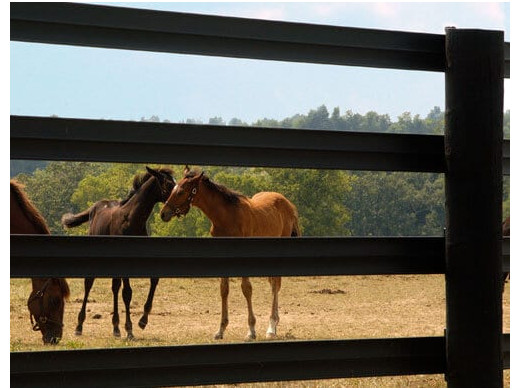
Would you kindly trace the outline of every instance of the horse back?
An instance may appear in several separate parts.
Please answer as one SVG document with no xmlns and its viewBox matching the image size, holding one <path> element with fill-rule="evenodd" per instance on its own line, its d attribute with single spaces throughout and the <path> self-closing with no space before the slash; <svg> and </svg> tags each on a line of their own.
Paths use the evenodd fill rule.
<svg viewBox="0 0 520 390">
<path fill-rule="evenodd" d="M 296 206 L 280 193 L 274 192 L 261 192 L 256 194 L 250 199 L 251 217 L 251 226 L 252 236 L 290 236 L 299 235 L 298 220 L 298 215 Z"/>
<path fill-rule="evenodd" d="M 142 221 L 131 214 L 131 209 L 125 206 L 121 206 L 120 202 L 112 200 L 103 200 L 97 202 L 91 210 L 89 235 L 122 235 L 147 236 L 148 234 L 146 227 L 146 220 Z"/>
<path fill-rule="evenodd" d="M 111 235 L 111 225 L 113 225 L 113 215 L 115 211 L 119 208 L 119 202 L 114 200 L 102 200 L 97 202 L 90 208 L 89 219 L 90 223 L 89 230 L 89 235 Z"/>
</svg>

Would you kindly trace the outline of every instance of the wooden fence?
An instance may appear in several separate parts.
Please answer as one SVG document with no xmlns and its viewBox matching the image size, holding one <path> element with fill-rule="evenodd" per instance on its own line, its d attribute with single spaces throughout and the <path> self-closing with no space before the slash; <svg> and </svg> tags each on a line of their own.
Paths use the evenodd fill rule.
<svg viewBox="0 0 520 390">
<path fill-rule="evenodd" d="M 503 369 L 509 367 L 509 335 L 502 335 L 501 274 L 509 268 L 509 239 L 503 240 L 500 235 L 502 174 L 509 174 L 509 143 L 502 140 L 503 78 L 509 76 L 509 44 L 504 42 L 503 32 L 447 29 L 445 35 L 410 33 L 209 16 L 65 3 L 11 3 L 11 41 L 17 41 L 258 59 L 442 72 L 446 73 L 446 136 L 362 133 L 135 122 L 11 116 L 11 159 L 139 162 L 156 163 L 251 166 L 430 172 L 445 173 L 446 180 L 447 237 L 366 238 L 228 239 L 109 237 L 11 236 L 11 277 L 115 277 L 201 277 L 228 276 L 394 274 L 446 274 L 447 324 L 445 337 L 233 344 L 11 353 L 11 386 L 120 386 L 171 386 L 279 380 L 444 373 L 450 386 L 501 387 Z"/>
</svg>

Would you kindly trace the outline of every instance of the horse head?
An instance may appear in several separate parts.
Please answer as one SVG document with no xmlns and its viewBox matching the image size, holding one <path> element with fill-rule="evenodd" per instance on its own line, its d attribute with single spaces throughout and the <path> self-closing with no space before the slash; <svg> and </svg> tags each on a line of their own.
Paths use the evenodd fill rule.
<svg viewBox="0 0 520 390">
<path fill-rule="evenodd" d="M 149 174 L 156 179 L 160 190 L 160 201 L 164 203 L 168 198 L 173 190 L 175 185 L 176 184 L 172 174 L 173 172 L 167 168 L 153 169 L 147 166 L 146 165 L 146 169 Z"/>
<path fill-rule="evenodd" d="M 189 212 L 192 202 L 198 191 L 200 182 L 205 172 L 195 173 L 190 171 L 187 166 L 184 173 L 184 178 L 177 183 L 165 203 L 160 213 L 161 219 L 165 222 L 170 221 L 173 216 L 181 217 Z"/>
<path fill-rule="evenodd" d="M 47 279 L 33 279 L 33 290 L 30 295 L 27 303 L 30 314 L 30 319 L 34 331 L 41 331 L 44 344 L 56 344 L 60 341 L 63 331 L 63 318 L 64 314 L 65 300 L 71 294 L 67 283 L 65 279 L 57 278 L 49 278 Z"/>
</svg>

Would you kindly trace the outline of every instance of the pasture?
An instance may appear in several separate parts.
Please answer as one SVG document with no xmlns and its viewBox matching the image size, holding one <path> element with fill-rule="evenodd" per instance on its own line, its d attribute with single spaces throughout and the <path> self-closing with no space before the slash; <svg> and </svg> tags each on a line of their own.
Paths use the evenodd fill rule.
<svg viewBox="0 0 520 390">
<path fill-rule="evenodd" d="M 131 309 L 135 340 L 129 341 L 124 337 L 117 339 L 112 336 L 111 314 L 112 306 L 111 279 L 96 279 L 91 292 L 82 336 L 75 336 L 74 332 L 83 294 L 83 279 L 68 279 L 72 295 L 66 305 L 63 338 L 58 346 L 43 346 L 40 334 L 31 330 L 26 302 L 31 289 L 29 279 L 10 279 L 10 351 L 25 351 L 52 349 L 116 348 L 127 347 L 243 342 L 247 333 L 247 307 L 240 288 L 240 278 L 230 279 L 229 312 L 229 325 L 223 341 L 212 339 L 220 323 L 219 279 L 203 279 L 160 279 L 148 325 L 144 331 L 137 326 L 149 286 L 149 279 L 136 279 L 132 280 L 133 296 Z M 443 275 L 401 275 L 389 276 L 287 277 L 283 278 L 279 299 L 280 321 L 277 340 L 306 340 L 433 336 L 442 336 L 445 325 L 445 288 Z M 241 384 L 236 387 L 446 387 L 443 375 L 412 376 Z M 257 324 L 257 342 L 267 342 L 265 334 L 268 325 L 271 302 L 271 292 L 267 278 L 250 278 L 253 285 L 253 301 Z M 504 332 L 510 332 L 510 284 L 507 282 L 503 298 L 504 319 Z M 504 374 L 504 387 L 510 387 L 510 375 L 508 369 Z"/>
</svg>

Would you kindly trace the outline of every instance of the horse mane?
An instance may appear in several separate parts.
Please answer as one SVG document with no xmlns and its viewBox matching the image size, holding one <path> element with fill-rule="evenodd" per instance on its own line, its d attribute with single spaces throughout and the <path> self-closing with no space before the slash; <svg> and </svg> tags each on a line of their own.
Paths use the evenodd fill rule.
<svg viewBox="0 0 520 390">
<path fill-rule="evenodd" d="M 23 190 L 24 185 L 14 180 L 10 180 L 10 185 L 11 193 L 15 198 L 23 213 L 28 220 L 40 231 L 40 234 L 50 234 L 50 231 L 44 218 L 41 214 L 31 202 Z"/>
<path fill-rule="evenodd" d="M 207 189 L 212 192 L 219 194 L 223 198 L 225 202 L 231 205 L 236 205 L 243 199 L 247 198 L 246 196 L 236 191 L 229 189 L 223 185 L 214 182 L 206 176 L 203 176 L 202 179 Z M 199 173 L 191 171 L 184 176 L 187 178 L 192 178 L 194 177 Z"/>
<path fill-rule="evenodd" d="M 143 173 L 139 173 L 135 175 L 132 184 L 132 188 L 126 198 L 120 202 L 120 206 L 122 206 L 128 202 L 136 192 L 138 192 L 140 188 L 145 184 L 152 175 L 148 171 Z M 173 171 L 169 168 L 160 168 L 156 171 L 158 171 L 169 176 L 173 179 Z"/>
</svg>

